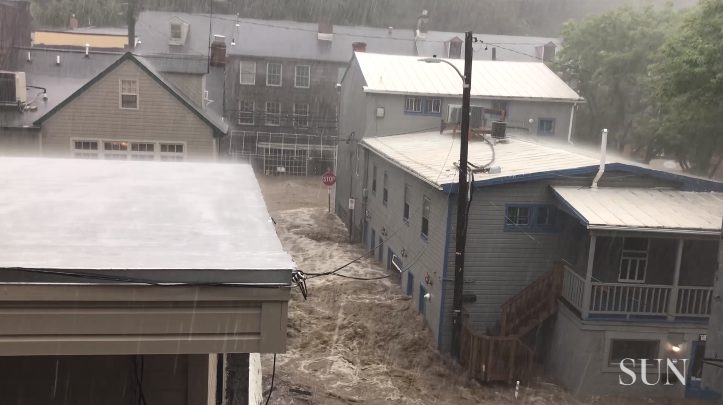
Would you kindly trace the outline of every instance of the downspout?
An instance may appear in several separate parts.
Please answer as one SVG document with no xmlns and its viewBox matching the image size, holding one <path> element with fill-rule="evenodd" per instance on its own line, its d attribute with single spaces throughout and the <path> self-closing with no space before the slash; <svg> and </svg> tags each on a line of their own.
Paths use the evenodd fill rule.
<svg viewBox="0 0 723 405">
<path fill-rule="evenodd" d="M 595 177 L 592 182 L 591 189 L 597 190 L 598 186 L 598 182 L 604 173 L 605 169 L 606 159 L 607 133 L 608 134 L 607 129 L 603 129 L 602 132 L 601 149 L 600 164 L 599 169 Z"/>
<path fill-rule="evenodd" d="M 572 139 L 574 117 L 574 114 L 578 103 L 574 103 L 571 108 L 569 126 L 568 134 L 568 138 L 567 140 L 569 144 L 573 144 Z"/>
</svg>

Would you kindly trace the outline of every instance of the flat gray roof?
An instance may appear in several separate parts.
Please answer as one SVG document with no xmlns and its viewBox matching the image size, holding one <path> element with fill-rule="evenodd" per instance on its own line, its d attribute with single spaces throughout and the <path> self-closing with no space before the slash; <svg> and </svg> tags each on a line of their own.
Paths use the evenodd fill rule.
<svg viewBox="0 0 723 405">
<path fill-rule="evenodd" d="M 211 163 L 106 161 L 34 158 L 2 158 L 0 165 L 0 268 L 67 269 L 137 277 L 158 277 L 165 281 L 263 283 L 288 283 L 295 264 L 281 246 L 252 169 L 248 165 Z"/>
</svg>

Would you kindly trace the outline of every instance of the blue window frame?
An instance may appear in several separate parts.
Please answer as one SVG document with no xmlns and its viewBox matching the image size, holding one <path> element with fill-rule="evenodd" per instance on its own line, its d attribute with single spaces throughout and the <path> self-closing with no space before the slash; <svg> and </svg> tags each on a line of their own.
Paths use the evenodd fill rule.
<svg viewBox="0 0 723 405">
<path fill-rule="evenodd" d="M 404 110 L 405 114 L 420 115 L 432 115 L 437 116 L 441 115 L 442 105 L 442 98 L 411 96 L 405 98 L 405 103 Z"/>
<path fill-rule="evenodd" d="M 553 118 L 538 118 L 538 135 L 554 135 L 555 133 L 556 120 Z"/>
<path fill-rule="evenodd" d="M 504 226 L 506 231 L 544 232 L 553 232 L 558 230 L 557 222 L 558 216 L 558 210 L 553 205 L 537 204 L 506 204 L 505 209 Z"/>
<path fill-rule="evenodd" d="M 426 300 L 424 296 L 427 294 L 427 289 L 420 282 L 419 289 L 418 305 L 419 313 L 425 316 L 426 314 Z"/>
</svg>

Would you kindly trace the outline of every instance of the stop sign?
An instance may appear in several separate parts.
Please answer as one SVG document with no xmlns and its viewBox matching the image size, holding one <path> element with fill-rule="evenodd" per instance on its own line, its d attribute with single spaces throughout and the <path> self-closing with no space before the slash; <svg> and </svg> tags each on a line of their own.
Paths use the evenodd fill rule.
<svg viewBox="0 0 723 405">
<path fill-rule="evenodd" d="M 330 187 L 335 184 L 336 180 L 336 178 L 335 174 L 331 171 L 326 171 L 322 176 L 322 181 L 326 186 Z"/>
</svg>

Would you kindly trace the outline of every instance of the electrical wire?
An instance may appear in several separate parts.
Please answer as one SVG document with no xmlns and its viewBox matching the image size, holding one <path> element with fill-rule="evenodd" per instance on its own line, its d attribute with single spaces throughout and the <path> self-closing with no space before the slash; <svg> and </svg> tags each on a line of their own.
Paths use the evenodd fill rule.
<svg viewBox="0 0 723 405">
<path fill-rule="evenodd" d="M 335 273 L 332 275 L 339 277 L 356 280 L 363 281 L 370 281 L 384 279 L 392 277 L 398 274 L 400 275 L 406 272 L 412 268 L 418 261 L 425 252 L 425 251 L 420 252 L 414 260 L 414 261 L 400 272 L 387 275 L 383 276 L 371 277 L 367 278 L 361 277 L 351 276 Z"/>
<path fill-rule="evenodd" d="M 273 357 L 273 361 L 272 374 L 270 387 L 269 392 L 267 398 L 264 405 L 268 405 L 270 399 L 274 388 L 275 371 L 276 365 L 276 353 L 274 353 Z"/>
<path fill-rule="evenodd" d="M 144 359 L 142 355 L 140 356 L 136 355 L 132 357 L 134 377 L 136 384 L 138 392 L 137 405 L 147 405 L 143 389 L 144 362 Z M 138 357 L 140 357 L 140 377 L 138 370 Z"/>
</svg>

